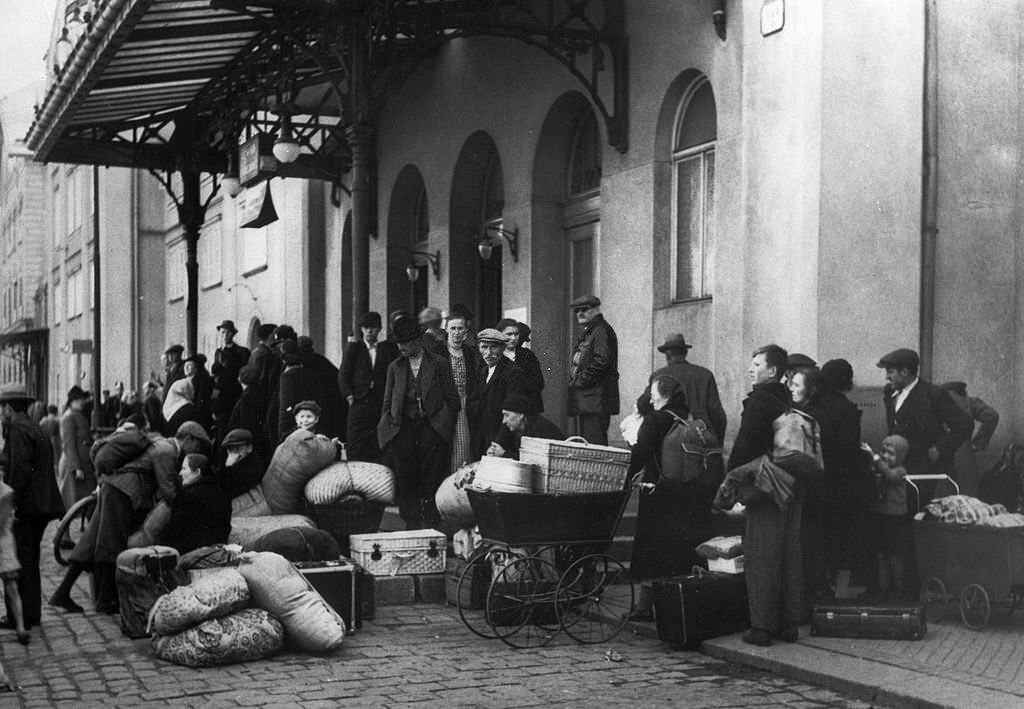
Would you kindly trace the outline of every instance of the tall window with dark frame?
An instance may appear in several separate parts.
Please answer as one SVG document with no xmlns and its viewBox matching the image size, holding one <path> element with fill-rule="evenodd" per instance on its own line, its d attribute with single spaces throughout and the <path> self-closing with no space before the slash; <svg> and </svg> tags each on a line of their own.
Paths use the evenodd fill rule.
<svg viewBox="0 0 1024 709">
<path fill-rule="evenodd" d="M 502 282 L 503 258 L 502 239 L 497 238 L 492 241 L 495 247 L 489 259 L 479 261 L 478 301 L 477 305 L 480 327 L 493 327 L 503 315 L 502 306 Z M 500 160 L 497 152 L 492 152 L 486 168 L 483 194 L 484 198 L 481 207 L 481 233 L 492 235 L 496 232 L 487 232 L 486 227 L 490 226 L 503 227 L 504 195 L 503 177 Z"/>
<path fill-rule="evenodd" d="M 570 160 L 568 195 L 570 199 L 589 196 L 599 190 L 602 176 L 602 154 L 600 138 L 596 116 L 593 111 L 587 111 L 580 120 L 574 133 Z"/>
<path fill-rule="evenodd" d="M 410 236 L 411 249 L 415 251 L 429 252 L 429 219 L 426 188 L 421 184 L 414 206 L 412 225 L 412 232 Z M 411 291 L 410 296 L 413 316 L 428 305 L 428 285 L 431 277 L 428 263 L 421 257 L 415 261 L 418 265 L 419 276 L 414 283 L 410 284 Z"/>
<path fill-rule="evenodd" d="M 672 156 L 673 176 L 673 300 L 679 301 L 709 297 L 711 293 L 710 272 L 711 250 L 714 238 L 714 187 L 715 149 L 717 137 L 717 115 L 711 84 L 703 77 L 689 88 L 681 103 L 676 125 Z"/>
</svg>

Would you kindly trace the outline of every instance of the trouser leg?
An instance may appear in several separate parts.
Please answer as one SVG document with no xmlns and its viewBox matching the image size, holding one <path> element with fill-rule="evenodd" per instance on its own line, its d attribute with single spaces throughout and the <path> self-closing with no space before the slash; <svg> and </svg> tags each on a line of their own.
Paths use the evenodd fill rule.
<svg viewBox="0 0 1024 709">
<path fill-rule="evenodd" d="M 797 623 L 805 616 L 803 600 L 804 594 L 801 540 L 801 532 L 803 500 L 801 496 L 795 496 L 784 514 L 784 524 L 781 555 L 782 569 L 782 612 L 780 618 L 780 629 Z"/>
<path fill-rule="evenodd" d="M 419 491 L 419 440 L 422 427 L 425 423 L 423 419 L 414 420 L 406 418 L 402 422 L 400 429 L 388 445 L 385 453 L 390 466 L 394 470 L 396 479 L 396 497 L 400 515 L 408 528 L 413 529 L 419 528 L 422 523 L 422 514 Z"/>
<path fill-rule="evenodd" d="M 18 580 L 19 591 L 25 621 L 30 624 L 38 624 L 41 616 L 41 606 L 40 549 L 47 522 L 44 518 L 32 515 L 27 515 L 16 520 L 13 529 L 15 538 L 17 558 L 21 567 Z M 7 604 L 8 618 L 12 617 L 10 604 Z"/>
<path fill-rule="evenodd" d="M 746 507 L 746 532 L 744 536 L 745 571 L 751 627 L 770 632 L 777 632 L 779 625 L 779 606 L 782 578 L 782 551 L 786 516 L 770 501 L 760 501 Z"/>
<path fill-rule="evenodd" d="M 353 402 L 349 411 L 347 426 L 347 453 L 349 460 L 357 460 L 375 462 L 380 459 L 380 452 L 377 443 L 376 427 L 380 417 L 380 404 L 367 398 L 363 400 Z"/>
<path fill-rule="evenodd" d="M 584 437 L 588 442 L 599 445 L 607 445 L 608 441 L 607 432 L 610 421 L 610 416 L 603 414 L 579 414 L 579 425 L 580 435 Z"/>
</svg>

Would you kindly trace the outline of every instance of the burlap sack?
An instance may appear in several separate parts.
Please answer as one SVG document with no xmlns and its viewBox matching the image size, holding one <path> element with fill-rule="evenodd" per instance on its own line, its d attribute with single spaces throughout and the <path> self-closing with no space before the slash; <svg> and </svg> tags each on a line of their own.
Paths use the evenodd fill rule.
<svg viewBox="0 0 1024 709">
<path fill-rule="evenodd" d="M 300 511 L 304 487 L 311 478 L 336 460 L 337 450 L 333 442 L 325 436 L 315 434 L 302 429 L 296 429 L 276 449 L 262 482 L 263 492 L 271 511 L 275 514 L 290 514 Z"/>
</svg>

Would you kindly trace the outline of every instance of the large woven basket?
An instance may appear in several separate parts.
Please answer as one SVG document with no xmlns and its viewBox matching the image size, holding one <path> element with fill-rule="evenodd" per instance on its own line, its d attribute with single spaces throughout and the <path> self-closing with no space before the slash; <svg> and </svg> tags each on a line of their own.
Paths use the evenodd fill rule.
<svg viewBox="0 0 1024 709">
<path fill-rule="evenodd" d="M 618 491 L 625 488 L 630 457 L 630 451 L 613 447 L 590 444 L 581 438 L 575 437 L 562 441 L 527 437 L 523 437 L 520 446 L 520 462 L 536 465 L 537 473 L 534 486 L 535 492 L 549 494 L 571 494 Z"/>
</svg>

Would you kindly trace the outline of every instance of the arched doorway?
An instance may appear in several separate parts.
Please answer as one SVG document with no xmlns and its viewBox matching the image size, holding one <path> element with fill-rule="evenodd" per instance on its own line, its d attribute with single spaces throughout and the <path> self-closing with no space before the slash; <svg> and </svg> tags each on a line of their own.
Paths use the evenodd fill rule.
<svg viewBox="0 0 1024 709">
<path fill-rule="evenodd" d="M 415 259 L 413 251 L 429 252 L 429 215 L 425 185 L 419 170 L 411 164 L 405 166 L 398 175 L 392 193 L 389 208 L 387 238 L 387 308 L 389 312 L 403 308 L 414 314 L 428 304 L 428 290 L 430 278 L 428 265 L 422 260 Z M 416 263 L 415 280 L 411 281 L 406 269 L 412 263 Z"/>
<path fill-rule="evenodd" d="M 504 185 L 500 158 L 493 140 L 485 132 L 476 132 L 468 138 L 456 163 L 451 194 L 449 270 L 450 277 L 450 302 L 470 304 L 478 328 L 493 327 L 502 316 L 502 250 L 496 243 L 489 259 L 482 259 L 477 249 L 478 236 L 489 226 L 502 226 L 504 204 Z"/>
<path fill-rule="evenodd" d="M 535 155 L 533 174 L 533 194 L 531 302 L 551 305 L 533 309 L 531 326 L 536 334 L 534 347 L 545 373 L 545 410 L 561 423 L 565 423 L 567 369 L 577 334 L 567 303 L 579 294 L 599 293 L 600 188 L 602 169 L 602 146 L 599 124 L 590 103 L 579 92 L 568 92 L 555 102 L 545 118 Z"/>
</svg>

